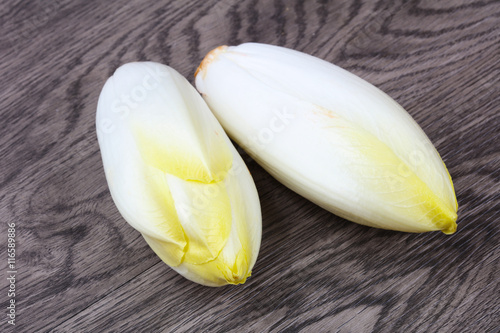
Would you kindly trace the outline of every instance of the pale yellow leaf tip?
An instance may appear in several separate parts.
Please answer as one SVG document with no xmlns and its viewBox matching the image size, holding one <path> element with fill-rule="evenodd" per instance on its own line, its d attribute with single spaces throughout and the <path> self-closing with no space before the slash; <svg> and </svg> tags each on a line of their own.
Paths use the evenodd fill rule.
<svg viewBox="0 0 500 333">
<path fill-rule="evenodd" d="M 442 232 L 445 234 L 449 235 L 455 233 L 457 229 L 457 225 L 455 221 L 456 221 L 456 213 L 454 219 L 450 221 L 449 225 L 446 229 L 442 229 Z"/>
</svg>

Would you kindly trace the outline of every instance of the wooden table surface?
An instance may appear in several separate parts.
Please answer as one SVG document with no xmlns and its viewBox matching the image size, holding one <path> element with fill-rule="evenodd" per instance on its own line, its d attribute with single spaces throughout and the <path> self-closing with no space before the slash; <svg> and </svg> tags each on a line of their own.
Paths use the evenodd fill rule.
<svg viewBox="0 0 500 333">
<path fill-rule="evenodd" d="M 2 313 L 1 332 L 428 332 L 496 332 L 500 326 L 499 243 L 500 187 L 500 95 L 500 1 L 361 1 L 287 1 L 283 0 L 205 1 L 121 1 L 1 1 L 1 105 L 0 187 L 2 280 L 0 287 Z M 434 143 L 453 176 L 459 207 L 458 232 L 448 237 L 441 233 L 411 234 L 373 229 L 348 222 L 320 208 L 285 188 L 242 152 L 255 181 L 261 200 L 263 220 L 262 247 L 252 276 L 245 285 L 216 288 L 202 287 L 183 278 L 158 259 L 137 231 L 127 224 L 113 204 L 105 179 L 95 131 L 96 103 L 103 84 L 118 66 L 127 62 L 149 60 L 171 65 L 192 82 L 195 69 L 208 51 L 222 44 L 233 45 L 248 41 L 281 45 L 303 51 L 339 65 L 381 88 L 408 110 Z M 16 326 L 8 325 L 7 223 L 15 223 L 16 235 Z"/>
</svg>

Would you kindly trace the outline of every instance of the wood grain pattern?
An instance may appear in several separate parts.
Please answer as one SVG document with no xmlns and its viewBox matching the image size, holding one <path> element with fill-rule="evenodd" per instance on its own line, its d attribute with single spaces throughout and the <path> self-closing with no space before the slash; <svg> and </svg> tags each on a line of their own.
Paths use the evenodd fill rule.
<svg viewBox="0 0 500 333">
<path fill-rule="evenodd" d="M 177 1 L 16 1 L 0 4 L 1 100 L 0 178 L 1 258 L 6 258 L 7 222 L 16 222 L 18 266 L 16 327 L 9 327 L 3 313 L 0 331 L 37 332 L 238 332 L 494 332 L 500 327 L 499 219 L 500 209 L 500 3 L 496 1 L 399 1 L 395 0 L 303 1 L 267 0 Z M 219 45 L 240 43 L 251 41 L 287 46 L 322 58 L 349 70 L 381 88 L 406 108 L 433 141 L 454 178 L 459 205 L 458 232 L 450 237 L 439 233 L 409 234 L 372 229 L 347 222 L 310 203 L 275 181 L 241 150 L 257 186 L 261 200 L 264 226 L 261 252 L 251 278 L 241 287 L 206 288 L 185 280 L 160 261 L 135 230 L 124 221 L 113 204 L 105 180 L 95 133 L 95 108 L 102 85 L 119 65 L 135 60 L 151 60 L 171 65 L 192 82 L 194 71 L 206 52 Z M 2 265 L 1 308 L 7 307 L 6 266 Z"/>
</svg>

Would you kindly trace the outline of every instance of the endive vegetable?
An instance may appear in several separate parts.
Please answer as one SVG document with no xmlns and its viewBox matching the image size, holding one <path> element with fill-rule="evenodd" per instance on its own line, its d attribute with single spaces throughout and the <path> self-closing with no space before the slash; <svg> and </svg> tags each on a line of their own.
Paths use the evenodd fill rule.
<svg viewBox="0 0 500 333">
<path fill-rule="evenodd" d="M 294 191 L 324 208 L 346 219 L 369 226 L 408 232 L 422 232 L 438 230 L 450 235 L 456 231 L 457 203 L 451 178 L 442 160 L 432 144 L 420 127 L 402 107 L 382 91 L 360 78 L 336 66 L 307 54 L 276 46 L 250 43 L 233 47 L 221 46 L 210 52 L 202 62 L 196 73 L 196 86 L 228 134 L 274 177 Z"/>
<path fill-rule="evenodd" d="M 98 138 L 106 177 L 113 200 L 126 221 L 141 233 L 146 241 L 162 260 L 183 276 L 195 282 L 209 286 L 244 283 L 256 261 L 261 239 L 261 221 L 260 204 L 254 183 L 246 166 L 216 119 L 200 96 L 184 77 L 168 66 L 150 62 L 137 62 L 121 66 L 108 80 L 102 90 L 98 103 L 96 121 Z"/>
</svg>

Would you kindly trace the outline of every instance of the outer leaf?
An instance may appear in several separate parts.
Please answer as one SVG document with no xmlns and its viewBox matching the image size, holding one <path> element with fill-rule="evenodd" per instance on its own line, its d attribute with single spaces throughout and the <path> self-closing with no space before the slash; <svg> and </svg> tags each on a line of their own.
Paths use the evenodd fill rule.
<svg viewBox="0 0 500 333">
<path fill-rule="evenodd" d="M 441 230 L 446 233 L 456 232 L 457 204 L 452 182 L 444 163 L 428 138 L 418 125 L 401 106 L 380 90 L 358 77 L 336 66 L 303 53 L 275 46 L 249 43 L 233 47 L 219 47 L 207 55 L 197 72 L 196 86 L 229 135 L 277 179 L 296 192 L 334 213 L 355 222 L 375 227 L 411 232 Z"/>
<path fill-rule="evenodd" d="M 97 131 L 107 180 L 114 202 L 125 219 L 135 228 L 143 234 L 144 238 L 161 259 L 185 277 L 199 283 L 212 286 L 243 283 L 250 272 L 257 258 L 261 235 L 260 207 L 255 186 L 246 167 L 219 124 L 195 89 L 176 71 L 166 66 L 154 63 L 131 63 L 120 67 L 104 86 L 99 100 L 97 112 Z"/>
</svg>

